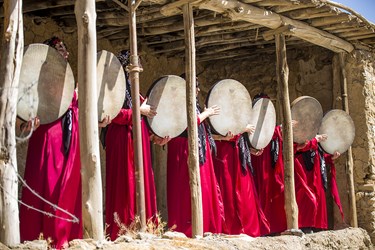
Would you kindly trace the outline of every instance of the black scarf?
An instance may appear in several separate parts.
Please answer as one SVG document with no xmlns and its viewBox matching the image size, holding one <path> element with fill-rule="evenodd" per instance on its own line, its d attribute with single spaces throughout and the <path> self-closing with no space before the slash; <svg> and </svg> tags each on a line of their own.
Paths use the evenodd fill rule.
<svg viewBox="0 0 375 250">
<path fill-rule="evenodd" d="M 247 170 L 248 167 L 253 175 L 254 174 L 253 167 L 252 167 L 250 151 L 250 142 L 249 137 L 247 133 L 242 133 L 238 141 L 239 153 L 240 160 L 242 169 L 242 171 L 246 172 Z"/>
<path fill-rule="evenodd" d="M 71 142 L 72 132 L 72 109 L 69 108 L 68 110 L 62 118 L 62 123 L 63 135 L 63 139 L 64 153 L 66 157 L 69 153 L 69 151 Z"/>
<path fill-rule="evenodd" d="M 302 155 L 306 170 L 311 171 L 313 170 L 314 164 L 314 160 L 316 153 L 316 151 L 314 150 L 308 150 L 310 151 L 302 152 Z"/>
<path fill-rule="evenodd" d="M 274 170 L 275 167 L 278 159 L 279 153 L 279 142 L 276 137 L 276 139 L 272 139 L 271 142 L 270 155 L 271 153 L 271 165 Z"/>
<path fill-rule="evenodd" d="M 326 163 L 324 157 L 324 152 L 319 143 L 318 146 L 318 150 L 320 161 L 320 167 L 322 180 L 325 191 L 327 190 L 328 186 L 327 168 Z"/>
<path fill-rule="evenodd" d="M 206 161 L 206 150 L 207 152 L 206 145 L 206 135 L 208 138 L 209 144 L 213 154 L 216 155 L 216 145 L 214 139 L 212 138 L 211 129 L 209 125 L 203 121 L 198 126 L 198 145 L 199 161 L 200 165 L 205 163 Z M 196 111 L 198 116 L 201 112 L 201 109 L 199 104 L 197 100 Z"/>
</svg>

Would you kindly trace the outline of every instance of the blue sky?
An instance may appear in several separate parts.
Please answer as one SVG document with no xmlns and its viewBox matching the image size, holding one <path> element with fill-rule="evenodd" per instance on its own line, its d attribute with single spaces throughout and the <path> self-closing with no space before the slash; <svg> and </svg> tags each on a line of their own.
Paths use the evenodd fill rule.
<svg viewBox="0 0 375 250">
<path fill-rule="evenodd" d="M 353 9 L 354 10 L 359 13 L 367 19 L 373 23 L 375 23 L 375 0 L 333 0 L 333 2 L 341 3 L 342 4 Z"/>
</svg>

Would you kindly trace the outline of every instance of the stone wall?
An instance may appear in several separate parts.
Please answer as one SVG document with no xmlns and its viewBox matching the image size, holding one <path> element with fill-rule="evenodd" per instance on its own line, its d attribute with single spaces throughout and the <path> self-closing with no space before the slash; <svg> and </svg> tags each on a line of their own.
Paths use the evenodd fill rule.
<svg viewBox="0 0 375 250">
<path fill-rule="evenodd" d="M 375 106 L 374 91 L 375 75 L 373 54 L 358 51 L 347 58 L 347 67 L 349 103 L 350 112 L 356 126 L 356 137 L 353 145 L 354 175 L 357 194 L 357 206 L 359 225 L 368 231 L 373 240 L 375 239 L 375 194 L 374 190 L 375 170 L 375 147 L 374 143 L 375 133 Z M 301 50 L 288 50 L 287 55 L 290 72 L 289 79 L 289 89 L 291 101 L 300 96 L 307 95 L 315 97 L 322 105 L 324 112 L 328 111 L 333 108 L 341 108 L 340 91 L 339 87 L 334 85 L 332 78 L 332 59 L 334 55 L 332 52 L 316 46 L 311 46 Z M 202 105 L 210 87 L 219 80 L 230 78 L 235 79 L 244 84 L 252 96 L 260 92 L 265 92 L 270 96 L 278 110 L 276 71 L 276 58 L 274 54 L 269 55 L 265 54 L 258 57 L 256 61 L 243 59 L 237 60 L 224 60 L 213 63 L 198 63 L 197 67 L 202 93 L 200 100 Z M 70 55 L 69 61 L 75 75 L 77 77 L 77 33 L 64 33 L 57 24 L 48 19 L 33 20 L 25 16 L 25 44 L 41 42 L 53 35 L 59 36 L 66 42 Z M 153 81 L 163 75 L 170 74 L 180 75 L 184 70 L 183 60 L 179 58 L 156 57 L 148 53 L 147 48 L 140 47 L 141 62 L 144 70 L 140 75 L 140 85 L 141 93 L 145 94 Z M 156 185 L 158 190 L 158 205 L 164 219 L 166 217 L 166 196 L 165 181 L 166 149 L 156 146 L 153 150 Z M 345 170 L 345 154 L 337 162 L 337 175 L 340 194 L 345 212 L 348 216 L 349 210 Z M 106 39 L 100 39 L 98 43 L 98 50 L 105 49 L 115 53 L 125 48 L 127 43 L 111 45 Z M 18 160 L 20 172 L 22 175 L 25 161 L 27 142 L 18 146 Z M 102 150 L 102 156 L 103 182 L 104 179 L 105 156 Z"/>
<path fill-rule="evenodd" d="M 352 57 L 347 58 L 348 84 L 348 89 L 350 105 L 350 113 L 356 125 L 356 137 L 353 146 L 354 174 L 354 179 L 356 186 L 356 194 L 358 221 L 359 226 L 367 230 L 373 241 L 375 240 L 375 188 L 374 184 L 375 176 L 375 110 L 375 93 L 374 89 L 375 81 L 375 59 L 373 54 L 362 51 L 357 51 Z M 342 188 L 345 188 L 345 184 L 342 182 Z"/>
</svg>

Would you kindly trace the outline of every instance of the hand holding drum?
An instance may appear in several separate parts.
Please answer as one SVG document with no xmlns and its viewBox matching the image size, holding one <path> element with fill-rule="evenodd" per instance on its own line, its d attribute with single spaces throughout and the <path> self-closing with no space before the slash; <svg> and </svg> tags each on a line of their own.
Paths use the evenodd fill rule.
<svg viewBox="0 0 375 250">
<path fill-rule="evenodd" d="M 355 130 L 354 123 L 350 116 L 346 112 L 342 110 L 335 109 L 328 112 L 323 118 L 322 123 L 319 129 L 319 134 L 327 134 L 327 139 L 319 143 L 327 153 L 334 155 L 336 151 L 341 154 L 345 152 L 350 147 L 354 140 L 355 134 Z"/>
</svg>

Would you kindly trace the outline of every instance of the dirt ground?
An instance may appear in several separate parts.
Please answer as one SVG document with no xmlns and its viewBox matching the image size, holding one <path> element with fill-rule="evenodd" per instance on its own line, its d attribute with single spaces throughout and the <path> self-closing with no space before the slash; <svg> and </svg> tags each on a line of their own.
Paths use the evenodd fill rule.
<svg viewBox="0 0 375 250">
<path fill-rule="evenodd" d="M 160 237 L 151 234 L 139 233 L 132 237 L 128 236 L 122 236 L 114 242 L 104 242 L 100 243 L 96 242 L 91 239 L 71 241 L 68 249 L 77 249 L 88 250 L 94 249 L 115 250 L 119 249 L 140 250 L 156 249 L 160 250 L 181 249 L 229 250 L 258 249 L 273 249 L 277 250 L 290 249 L 294 250 L 311 249 L 317 250 L 322 249 L 335 249 L 339 250 L 346 249 L 375 249 L 367 232 L 360 228 L 347 228 L 342 230 L 330 231 L 326 231 L 310 234 L 302 234 L 301 236 L 287 235 L 268 237 L 253 238 L 245 235 L 216 235 L 208 234 L 199 239 L 190 239 L 181 234 L 174 232 L 168 232 Z M 10 248 L 0 244 L 0 249 L 17 249 L 21 250 L 28 249 L 50 249 L 46 241 L 32 241 Z"/>
</svg>

